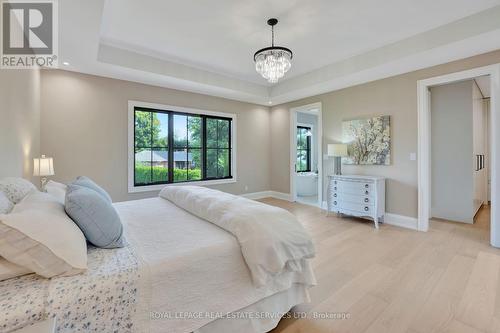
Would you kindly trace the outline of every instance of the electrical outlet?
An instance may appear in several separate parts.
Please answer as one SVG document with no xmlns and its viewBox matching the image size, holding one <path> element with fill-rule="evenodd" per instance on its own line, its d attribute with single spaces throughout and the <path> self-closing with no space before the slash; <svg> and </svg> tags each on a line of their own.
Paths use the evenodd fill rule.
<svg viewBox="0 0 500 333">
<path fill-rule="evenodd" d="M 410 153 L 410 160 L 412 161 L 416 161 L 417 159 L 417 154 L 415 153 Z"/>
<path fill-rule="evenodd" d="M 244 189 L 247 193 L 248 189 L 248 187 L 249 186 L 245 185 Z"/>
</svg>

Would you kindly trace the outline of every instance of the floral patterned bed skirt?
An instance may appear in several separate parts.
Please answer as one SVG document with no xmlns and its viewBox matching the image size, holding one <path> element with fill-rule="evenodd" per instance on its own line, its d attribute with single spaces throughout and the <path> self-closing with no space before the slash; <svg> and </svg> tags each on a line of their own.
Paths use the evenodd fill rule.
<svg viewBox="0 0 500 333">
<path fill-rule="evenodd" d="M 129 245 L 120 249 L 100 249 L 89 247 L 88 254 L 88 271 L 76 276 L 45 279 L 34 274 L 24 276 L 0 282 L 0 333 L 10 332 L 44 319 L 56 317 L 57 328 L 56 332 L 66 333 L 79 332 L 136 332 L 133 319 L 137 308 L 138 301 L 137 297 L 140 278 L 139 260 Z"/>
</svg>

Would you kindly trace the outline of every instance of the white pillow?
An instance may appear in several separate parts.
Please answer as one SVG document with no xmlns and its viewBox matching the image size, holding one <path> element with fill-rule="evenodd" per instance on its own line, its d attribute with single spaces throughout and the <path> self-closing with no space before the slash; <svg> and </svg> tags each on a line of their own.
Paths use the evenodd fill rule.
<svg viewBox="0 0 500 333">
<path fill-rule="evenodd" d="M 10 213 L 14 206 L 14 205 L 7 197 L 4 193 L 0 191 L 0 214 L 6 214 Z"/>
<path fill-rule="evenodd" d="M 0 179 L 0 191 L 4 192 L 4 193 L 9 199 L 9 200 L 15 204 L 19 203 L 28 193 L 34 190 L 37 190 L 35 186 L 30 182 L 22 178 L 10 177 Z"/>
<path fill-rule="evenodd" d="M 32 271 L 21 266 L 16 265 L 0 257 L 0 281 L 6 280 L 12 278 L 32 273 Z"/>
<path fill-rule="evenodd" d="M 29 193 L 21 203 L 15 206 L 11 214 L 0 215 L 0 255 L 12 263 L 26 268 L 46 278 L 61 275 L 68 276 L 83 272 L 87 267 L 87 250 L 85 237 L 76 224 L 66 215 L 63 205 L 47 193 L 34 191 Z"/>
<path fill-rule="evenodd" d="M 46 192 L 56 198 L 57 198 L 60 203 L 65 204 L 65 198 L 67 189 L 67 185 L 57 182 L 50 180 L 49 180 L 45 186 L 45 188 Z"/>
</svg>

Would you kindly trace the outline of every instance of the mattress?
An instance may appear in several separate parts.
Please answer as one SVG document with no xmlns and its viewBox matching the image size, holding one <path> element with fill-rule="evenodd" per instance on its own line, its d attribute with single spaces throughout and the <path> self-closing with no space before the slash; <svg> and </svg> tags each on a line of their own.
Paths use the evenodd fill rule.
<svg viewBox="0 0 500 333">
<path fill-rule="evenodd" d="M 315 283 L 314 276 L 310 268 L 301 273 L 291 273 L 270 284 L 257 288 L 253 284 L 238 243 L 234 236 L 216 226 L 193 215 L 160 198 L 153 198 L 114 204 L 124 224 L 126 237 L 129 243 L 125 248 L 109 250 L 89 247 L 89 268 L 86 273 L 71 277 L 59 277 L 48 280 L 32 275 L 0 282 L 0 332 L 8 332 L 45 318 L 57 317 L 57 332 L 85 332 L 89 331 L 112 332 L 190 332 L 198 330 L 209 332 L 211 326 L 220 329 L 224 317 L 233 312 L 244 309 L 261 309 L 266 302 L 273 305 L 270 309 L 287 311 L 292 305 L 307 299 L 307 288 Z M 270 300 L 273 295 L 282 295 L 278 304 Z M 265 325 L 272 326 L 278 321 L 274 319 L 274 324 L 268 321 Z"/>
</svg>

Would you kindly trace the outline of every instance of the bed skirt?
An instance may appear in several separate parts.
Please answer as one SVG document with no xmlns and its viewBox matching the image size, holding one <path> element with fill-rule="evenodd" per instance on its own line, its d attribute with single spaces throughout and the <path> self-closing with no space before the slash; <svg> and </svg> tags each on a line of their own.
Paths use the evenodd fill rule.
<svg viewBox="0 0 500 333">
<path fill-rule="evenodd" d="M 281 319 L 285 315 L 295 306 L 301 304 L 310 302 L 310 298 L 308 288 L 302 284 L 294 284 L 291 288 L 268 297 L 242 309 L 231 313 L 226 317 L 214 320 L 192 333 L 228 333 L 232 332 L 247 333 L 260 333 L 267 332 L 276 327 Z"/>
</svg>

